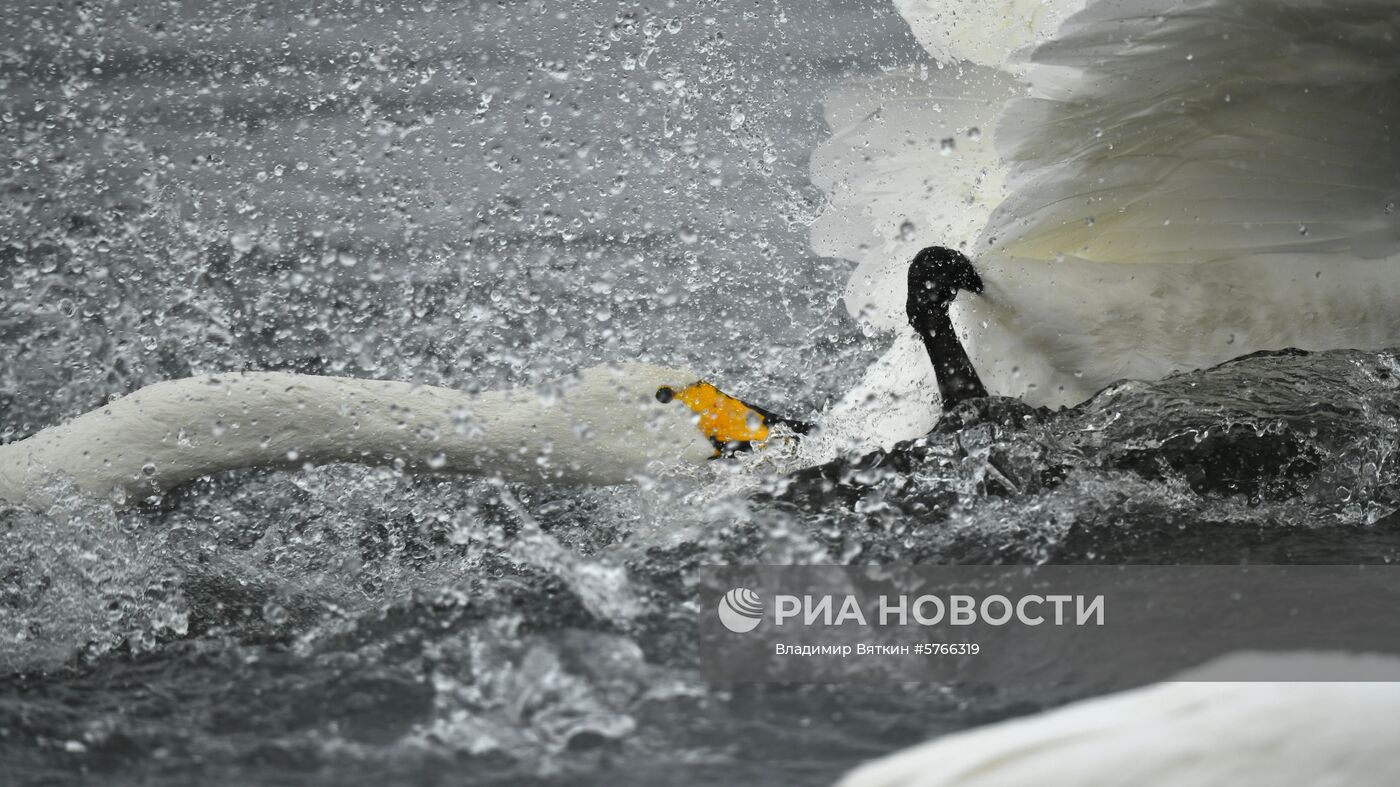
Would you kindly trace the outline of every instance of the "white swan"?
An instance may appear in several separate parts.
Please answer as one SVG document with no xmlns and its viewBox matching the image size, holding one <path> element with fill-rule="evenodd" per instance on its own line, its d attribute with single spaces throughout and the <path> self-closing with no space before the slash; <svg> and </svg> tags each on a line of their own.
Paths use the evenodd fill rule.
<svg viewBox="0 0 1400 787">
<path fill-rule="evenodd" d="M 804 462 L 921 435 L 937 420 L 937 381 L 921 340 L 907 325 L 904 276 L 915 249 L 936 244 L 967 249 L 986 287 L 951 303 L 952 322 L 989 392 L 1049 405 L 1072 403 L 1122 377 L 1150 378 L 1269 348 L 1380 347 L 1400 342 L 1400 137 L 1400 25 L 1389 0 L 1103 0 L 1076 15 L 1084 0 L 901 0 L 899 6 L 936 55 L 970 60 L 921 76 L 879 78 L 834 97 L 829 115 L 837 136 L 813 158 L 813 178 L 830 192 L 833 208 L 813 231 L 813 246 L 823 253 L 863 259 L 844 295 L 848 307 L 872 325 L 897 331 L 894 347 L 823 421 L 823 439 L 804 441 Z M 660 457 L 696 461 L 705 452 L 705 429 L 649 430 L 648 417 L 691 419 L 682 409 L 632 405 L 658 386 L 688 386 L 694 375 L 638 373 L 637 384 L 621 383 L 622 396 L 584 375 L 577 403 L 554 406 L 505 392 L 470 399 L 449 391 L 401 384 L 256 375 L 160 385 L 0 450 L 0 499 L 29 499 L 57 473 L 70 474 L 88 491 L 141 494 L 214 470 L 250 464 L 356 460 L 566 480 L 619 482 Z M 480 433 L 453 421 L 458 409 L 480 411 Z M 741 406 L 735 424 L 772 417 L 759 409 Z M 239 425 L 214 436 L 209 421 L 228 416 Z M 1039 43 L 1030 61 L 1016 53 Z"/>
<path fill-rule="evenodd" d="M 904 270 L 917 248 L 936 244 L 964 249 L 986 282 L 982 296 L 960 296 L 951 309 L 956 328 L 990 392 L 1051 406 L 1072 404 L 1120 378 L 1154 378 L 1264 349 L 1378 348 L 1400 344 L 1400 101 L 1400 20 L 1389 0 L 1100 0 L 1081 12 L 1085 0 L 900 0 L 899 7 L 931 52 L 948 64 L 924 76 L 884 76 L 832 95 L 827 116 L 836 134 L 813 158 L 814 180 L 827 189 L 834 208 L 814 227 L 813 244 L 820 253 L 862 260 L 845 293 L 847 307 L 873 327 L 897 331 L 893 348 L 828 420 L 833 424 L 873 423 L 876 429 L 847 429 L 885 444 L 924 433 L 938 417 L 933 374 L 921 344 L 903 322 Z"/>
<path fill-rule="evenodd" d="M 1400 658 L 1335 654 L 1242 654 L 1221 659 L 1170 682 L 1076 703 L 1056 710 L 943 737 L 855 769 L 840 782 L 840 787 L 1213 787 L 1224 785 L 1267 785 L 1271 787 L 1389 787 L 1400 782 L 1400 759 L 1395 756 L 1394 720 L 1400 713 Z M 1301 677 L 1337 682 L 1281 682 Z"/>
<path fill-rule="evenodd" d="M 769 426 L 783 420 L 728 396 L 687 370 L 629 363 L 593 368 L 535 389 L 468 394 L 443 388 L 405 383 L 267 372 L 210 375 L 153 384 L 66 423 L 0 447 L 0 501 L 44 505 L 49 485 L 66 477 L 82 491 L 132 501 L 203 475 L 246 466 L 300 466 L 307 463 L 348 462 L 397 465 L 407 470 L 464 472 L 512 479 L 617 484 L 652 471 L 709 461 L 721 445 L 758 443 L 770 438 Z"/>
</svg>

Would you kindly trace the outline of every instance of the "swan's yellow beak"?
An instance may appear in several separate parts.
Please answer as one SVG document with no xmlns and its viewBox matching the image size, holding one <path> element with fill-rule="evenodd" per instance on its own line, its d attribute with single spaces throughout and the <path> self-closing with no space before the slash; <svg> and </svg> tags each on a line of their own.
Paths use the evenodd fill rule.
<svg viewBox="0 0 1400 787">
<path fill-rule="evenodd" d="M 784 419 L 723 392 L 710 383 L 701 381 L 679 389 L 663 386 L 656 391 L 656 399 L 665 404 L 677 399 L 698 416 L 698 428 L 715 445 L 718 455 L 751 448 L 753 443 L 768 439 L 771 425 L 782 423 L 791 427 L 795 433 L 807 432 L 806 425 Z"/>
</svg>

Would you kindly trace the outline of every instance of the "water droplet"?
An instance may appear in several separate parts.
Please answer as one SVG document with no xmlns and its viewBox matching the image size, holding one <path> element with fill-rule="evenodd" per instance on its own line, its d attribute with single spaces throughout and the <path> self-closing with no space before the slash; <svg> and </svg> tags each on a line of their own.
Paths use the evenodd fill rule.
<svg viewBox="0 0 1400 787">
<path fill-rule="evenodd" d="M 917 228 L 912 221 L 906 220 L 899 226 L 899 239 L 903 241 L 913 241 Z"/>
<path fill-rule="evenodd" d="M 570 69 L 567 63 L 560 61 L 546 61 L 541 64 L 541 68 L 548 76 L 557 81 L 568 81 L 571 75 Z"/>
<path fill-rule="evenodd" d="M 955 140 L 952 138 L 946 138 L 941 140 L 939 149 L 940 155 L 947 156 L 951 155 L 955 149 Z"/>
<path fill-rule="evenodd" d="M 286 609 L 275 600 L 270 599 L 264 604 L 262 612 L 264 620 L 271 625 L 278 626 L 284 625 L 289 620 L 290 616 Z"/>
</svg>

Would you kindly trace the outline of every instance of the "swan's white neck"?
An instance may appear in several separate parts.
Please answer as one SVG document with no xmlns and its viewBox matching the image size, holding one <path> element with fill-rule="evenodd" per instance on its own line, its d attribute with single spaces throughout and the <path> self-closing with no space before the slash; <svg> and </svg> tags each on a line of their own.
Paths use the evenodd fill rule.
<svg viewBox="0 0 1400 787">
<path fill-rule="evenodd" d="M 154 384 L 62 425 L 0 448 L 0 501 L 43 504 L 45 487 L 65 476 L 89 493 L 136 500 L 208 473 L 252 465 L 299 466 L 309 463 L 350 462 L 393 465 L 411 471 L 456 471 L 511 479 L 611 484 L 625 482 L 661 465 L 706 462 L 715 452 L 684 405 L 665 406 L 654 398 L 659 386 L 683 388 L 699 378 L 689 371 L 638 364 L 597 367 L 543 387 L 548 397 L 532 389 L 474 394 L 402 382 L 310 376 L 273 372 L 210 375 Z"/>
</svg>

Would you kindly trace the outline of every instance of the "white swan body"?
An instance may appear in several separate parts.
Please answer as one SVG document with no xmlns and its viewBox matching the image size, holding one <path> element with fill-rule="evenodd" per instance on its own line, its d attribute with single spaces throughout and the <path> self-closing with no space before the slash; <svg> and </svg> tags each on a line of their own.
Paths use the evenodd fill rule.
<svg viewBox="0 0 1400 787">
<path fill-rule="evenodd" d="M 862 260 L 846 292 L 847 307 L 874 327 L 899 333 L 886 361 L 847 402 L 849 410 L 894 400 L 905 403 L 877 437 L 886 443 L 927 430 L 938 414 L 931 369 L 903 319 L 905 265 L 925 245 L 962 246 L 983 274 L 985 294 L 959 297 L 951 312 L 959 333 L 990 392 L 1052 406 L 1070 404 L 1123 377 L 1153 378 L 1265 349 L 1376 348 L 1400 343 L 1400 135 L 1400 20 L 1387 0 L 1100 0 L 1078 14 L 1084 0 L 1051 0 L 1025 31 L 1005 10 L 1040 3 L 906 0 L 899 5 L 934 53 L 973 58 L 859 100 L 837 93 L 838 136 L 813 158 L 814 178 L 829 188 L 835 208 L 813 231 L 819 252 Z M 984 41 L 964 40 L 962 48 L 939 42 L 939 23 L 955 11 L 961 28 L 992 31 Z M 1047 41 L 1050 21 L 1068 18 Z M 1040 42 L 1027 60 L 1024 47 Z"/>
<path fill-rule="evenodd" d="M 1389 787 L 1400 782 L 1400 760 L 1394 753 L 1400 738 L 1393 721 L 1400 713 L 1400 659 L 1332 654 L 1246 654 L 1222 659 L 1170 682 L 1076 703 L 1056 710 L 955 734 L 898 753 L 856 769 L 839 782 L 841 787 L 1218 787 L 1222 785 L 1266 785 L 1276 787 Z M 1337 682 L 1277 682 L 1300 674 L 1337 678 Z M 1248 676 L 1257 682 L 1230 682 L 1233 676 Z"/>
<path fill-rule="evenodd" d="M 696 415 L 681 404 L 665 405 L 655 399 L 658 387 L 684 388 L 700 378 L 690 371 L 638 364 L 592 368 L 536 389 L 469 394 L 443 388 L 400 382 L 339 378 L 269 372 L 208 375 L 154 384 L 60 425 L 0 448 L 0 501 L 43 504 L 45 486 L 64 476 L 88 493 L 137 499 L 212 472 L 255 465 L 298 466 L 308 463 L 349 462 L 399 465 L 409 470 L 446 470 L 522 480 L 550 480 L 610 484 L 624 482 L 657 467 L 704 463 L 716 450 L 696 425 Z"/>
</svg>

